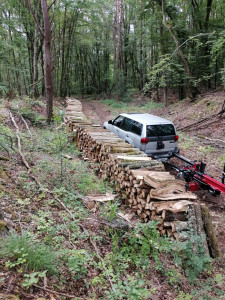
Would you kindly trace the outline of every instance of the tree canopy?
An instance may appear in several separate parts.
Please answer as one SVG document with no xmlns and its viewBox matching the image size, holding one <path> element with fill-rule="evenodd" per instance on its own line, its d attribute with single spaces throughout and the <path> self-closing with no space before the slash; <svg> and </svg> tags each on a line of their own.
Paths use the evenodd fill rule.
<svg viewBox="0 0 225 300">
<path fill-rule="evenodd" d="M 46 71 L 45 66 L 44 36 L 39 32 L 44 31 L 44 21 L 42 3 L 47 2 L 49 16 L 51 24 L 51 70 L 55 96 L 63 97 L 73 95 L 108 95 L 112 93 L 121 99 L 128 99 L 130 90 L 134 88 L 147 93 L 158 92 L 164 90 L 164 101 L 166 102 L 167 90 L 173 91 L 181 100 L 187 96 L 195 97 L 198 93 L 221 85 L 224 81 L 224 64 L 225 38 L 224 21 L 225 5 L 223 0 L 195 0 L 191 1 L 181 0 L 80 0 L 74 1 L 68 0 L 44 1 L 36 0 L 9 0 L 1 2 L 0 23 L 0 91 L 1 95 L 12 94 L 25 94 L 34 96 L 45 95 L 45 81 Z"/>
</svg>

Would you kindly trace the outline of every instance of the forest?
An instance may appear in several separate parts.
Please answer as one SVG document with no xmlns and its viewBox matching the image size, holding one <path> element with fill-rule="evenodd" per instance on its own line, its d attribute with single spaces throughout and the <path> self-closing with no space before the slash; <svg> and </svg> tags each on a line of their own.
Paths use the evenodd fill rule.
<svg viewBox="0 0 225 300">
<path fill-rule="evenodd" d="M 206 163 L 206 175 L 218 182 L 224 191 L 225 150 L 225 0 L 0 0 L 0 300 L 68 300 L 122 299 L 135 300 L 207 300 L 224 299 L 225 291 L 225 197 L 223 192 L 214 195 L 210 189 L 191 192 L 180 174 L 166 168 L 162 161 L 153 159 L 103 128 L 103 122 L 113 119 L 121 113 L 148 113 L 163 117 L 173 122 L 176 128 L 180 154 L 195 163 Z M 176 157 L 171 161 L 177 163 Z"/>
<path fill-rule="evenodd" d="M 1 0 L 0 31 L 1 54 L 0 91 L 2 95 L 12 94 L 36 96 L 45 95 L 45 70 L 44 63 L 46 56 L 43 46 L 45 42 L 51 47 L 49 66 L 52 79 L 52 87 L 55 97 L 62 97 L 74 95 L 114 95 L 120 99 L 129 101 L 130 92 L 134 89 L 141 91 L 150 96 L 156 91 L 156 99 L 163 101 L 167 105 L 168 91 L 176 94 L 177 99 L 183 99 L 187 96 L 195 97 L 198 93 L 215 88 L 224 83 L 224 2 L 220 0 L 167 1 L 155 0 L 150 1 L 108 0 L 51 1 Z M 43 5 L 46 1 L 48 6 L 43 11 Z M 163 89 L 163 95 L 159 94 Z"/>
</svg>

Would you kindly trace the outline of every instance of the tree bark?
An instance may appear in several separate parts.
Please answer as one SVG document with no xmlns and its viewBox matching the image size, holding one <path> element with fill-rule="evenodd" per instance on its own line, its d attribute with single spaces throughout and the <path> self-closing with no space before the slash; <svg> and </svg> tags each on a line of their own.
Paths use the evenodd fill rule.
<svg viewBox="0 0 225 300">
<path fill-rule="evenodd" d="M 140 90 L 142 90 L 144 85 L 143 72 L 143 0 L 141 0 L 141 9 L 140 26 L 140 41 L 139 50 L 140 58 L 139 62 L 140 68 L 139 66 L 140 70 Z"/>
<path fill-rule="evenodd" d="M 118 73 L 117 56 L 117 43 L 116 38 L 117 22 L 118 6 L 118 0 L 116 0 L 116 11 L 114 19 L 113 28 L 113 37 L 114 59 L 114 77 L 116 88 L 116 93 L 117 101 L 119 97 L 118 92 Z"/>
<path fill-rule="evenodd" d="M 118 54 L 119 66 L 120 70 L 123 70 L 123 61 L 122 44 L 122 28 L 123 12 L 123 0 L 120 0 L 119 2 L 119 6 L 118 23 Z"/>
<path fill-rule="evenodd" d="M 45 78 L 46 98 L 46 105 L 47 117 L 47 121 L 49 125 L 52 120 L 53 114 L 53 85 L 52 81 L 51 60 L 51 26 L 48 11 L 47 0 L 41 0 L 41 4 L 43 17 L 44 29 L 44 51 L 45 71 Z"/>
<path fill-rule="evenodd" d="M 36 98 L 39 96 L 38 87 L 37 89 L 38 75 L 38 29 L 36 24 L 35 22 L 34 37 L 34 43 L 33 66 L 33 83 L 32 96 Z M 37 19 L 37 9 L 38 3 L 39 2 L 35 1 L 35 15 Z"/>
<path fill-rule="evenodd" d="M 61 61 L 62 59 L 61 66 L 61 73 L 60 90 L 60 95 L 61 97 L 65 97 L 65 87 L 64 85 L 65 81 L 64 75 L 65 77 L 65 36 L 66 28 L 67 12 L 67 8 L 65 5 L 64 16 L 62 32 L 62 52 Z"/>
</svg>

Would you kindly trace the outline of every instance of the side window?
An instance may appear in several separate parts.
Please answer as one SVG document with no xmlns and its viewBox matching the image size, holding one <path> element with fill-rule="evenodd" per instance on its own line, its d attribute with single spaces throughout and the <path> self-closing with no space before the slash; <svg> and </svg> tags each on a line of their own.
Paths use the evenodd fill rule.
<svg viewBox="0 0 225 300">
<path fill-rule="evenodd" d="M 119 116 L 113 121 L 113 125 L 117 127 L 121 127 L 122 121 L 123 123 L 124 117 L 123 116 Z"/>
<path fill-rule="evenodd" d="M 131 132 L 140 136 L 141 136 L 141 134 L 143 126 L 142 124 L 136 121 L 134 121 L 132 125 L 130 130 Z"/>
<path fill-rule="evenodd" d="M 130 118 L 125 118 L 122 124 L 121 129 L 125 131 L 129 131 L 130 128 L 133 121 L 134 120 L 128 119 Z"/>
</svg>

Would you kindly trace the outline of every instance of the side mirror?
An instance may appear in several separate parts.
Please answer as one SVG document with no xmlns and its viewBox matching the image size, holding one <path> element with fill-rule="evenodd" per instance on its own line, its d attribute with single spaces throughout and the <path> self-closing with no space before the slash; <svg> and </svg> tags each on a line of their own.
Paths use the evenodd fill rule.
<svg viewBox="0 0 225 300">
<path fill-rule="evenodd" d="M 110 120 L 109 119 L 108 124 L 113 124 L 113 122 L 114 121 Z"/>
</svg>

